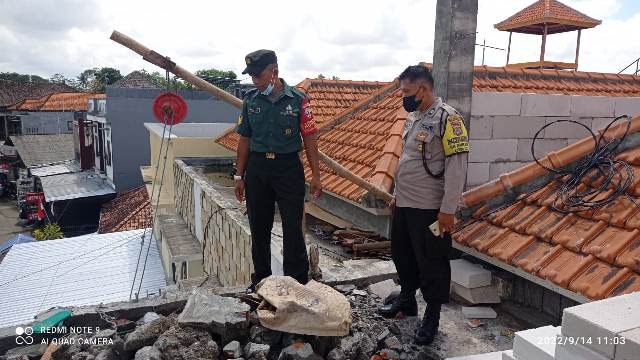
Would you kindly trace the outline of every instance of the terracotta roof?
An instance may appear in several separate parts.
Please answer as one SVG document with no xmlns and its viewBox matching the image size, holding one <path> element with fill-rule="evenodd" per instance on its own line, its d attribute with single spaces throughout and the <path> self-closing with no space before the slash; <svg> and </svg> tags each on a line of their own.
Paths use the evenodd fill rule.
<svg viewBox="0 0 640 360">
<path fill-rule="evenodd" d="M 151 226 L 152 218 L 152 209 L 150 203 L 148 194 L 145 185 L 126 192 L 118 194 L 116 198 L 103 205 L 100 216 L 98 233 L 108 233 L 147 228 Z"/>
<path fill-rule="evenodd" d="M 154 82 L 152 77 L 148 74 L 144 73 L 140 71 L 133 71 L 109 87 L 126 88 L 159 88 L 159 86 Z"/>
<path fill-rule="evenodd" d="M 23 82 L 19 82 L 4 80 L 0 80 L 0 107 L 14 105 L 29 99 L 38 99 L 50 94 L 60 92 L 71 92 L 75 90 L 66 84 L 54 83 L 43 83 Z"/>
<path fill-rule="evenodd" d="M 505 20 L 495 25 L 495 28 L 502 31 L 508 31 L 540 35 L 543 34 L 545 23 L 547 26 L 547 33 L 551 34 L 596 27 L 601 21 L 592 18 L 556 0 L 539 0 Z"/>
<path fill-rule="evenodd" d="M 595 300 L 640 290 L 640 209 L 628 198 L 622 196 L 603 208 L 570 214 L 559 212 L 550 208 L 557 194 L 558 181 L 553 180 L 534 191 L 523 194 L 495 212 L 488 212 L 488 204 L 507 192 L 517 192 L 521 185 L 528 184 L 549 173 L 535 162 L 501 176 L 498 180 L 466 192 L 463 197 L 466 204 L 470 206 L 486 205 L 476 210 L 472 217 L 476 220 L 463 226 L 453 239 L 460 244 L 474 249 L 550 282 L 591 299 Z M 586 138 L 561 150 L 552 152 L 541 161 L 548 167 L 560 168 L 579 160 L 593 150 L 594 142 L 592 138 Z M 640 176 L 640 147 L 635 146 L 617 155 L 617 159 L 630 163 L 636 176 Z M 640 203 L 640 178 L 636 178 L 629 195 L 636 203 Z M 607 132 L 605 138 L 621 137 L 626 124 L 621 124 Z M 640 132 L 640 118 L 634 118 L 632 122 L 630 134 Z"/>
<path fill-rule="evenodd" d="M 62 92 L 60 93 L 50 94 L 38 99 L 26 100 L 8 108 L 11 110 L 38 111 L 87 111 L 88 107 L 88 100 L 92 98 L 102 99 L 106 98 L 106 94 L 96 93 L 74 92 Z"/>
<path fill-rule="evenodd" d="M 295 86 L 309 95 L 311 99 L 310 103 L 312 107 L 315 119 L 320 127 L 337 114 L 348 109 L 359 101 L 365 99 L 377 90 L 390 83 L 377 82 L 342 80 L 310 79 L 306 79 Z M 231 150 L 235 151 L 237 147 L 239 137 L 233 126 L 215 141 Z"/>
</svg>

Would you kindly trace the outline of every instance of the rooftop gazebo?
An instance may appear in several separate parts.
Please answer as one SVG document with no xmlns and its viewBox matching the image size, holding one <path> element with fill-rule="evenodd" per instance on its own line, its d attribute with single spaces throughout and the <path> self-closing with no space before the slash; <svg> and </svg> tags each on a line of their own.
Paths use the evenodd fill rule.
<svg viewBox="0 0 640 360">
<path fill-rule="evenodd" d="M 507 57 L 507 67 L 528 68 L 537 68 L 575 70 L 578 68 L 578 62 L 580 46 L 581 30 L 591 28 L 601 24 L 601 20 L 594 19 L 556 0 L 539 0 L 505 20 L 495 25 L 495 28 L 501 31 L 510 31 Z M 547 35 L 568 32 L 578 30 L 577 40 L 575 62 L 571 63 L 548 61 L 545 60 L 545 48 Z M 542 37 L 540 60 L 535 62 L 530 62 L 515 64 L 509 64 L 511 41 L 513 32 L 526 34 L 541 35 Z"/>
</svg>

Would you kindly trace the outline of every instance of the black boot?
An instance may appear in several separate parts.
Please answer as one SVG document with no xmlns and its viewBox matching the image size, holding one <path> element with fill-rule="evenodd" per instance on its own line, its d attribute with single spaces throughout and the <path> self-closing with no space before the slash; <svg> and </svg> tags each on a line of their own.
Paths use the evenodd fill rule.
<svg viewBox="0 0 640 360">
<path fill-rule="evenodd" d="M 440 316 L 441 304 L 428 304 L 421 324 L 416 331 L 414 338 L 416 344 L 421 345 L 429 345 L 433 342 L 436 335 L 438 331 Z"/>
<path fill-rule="evenodd" d="M 411 293 L 401 293 L 391 304 L 384 305 L 378 308 L 378 314 L 386 318 L 395 318 L 401 313 L 405 316 L 416 316 L 418 311 L 417 307 L 417 303 L 415 297 L 415 292 Z"/>
</svg>

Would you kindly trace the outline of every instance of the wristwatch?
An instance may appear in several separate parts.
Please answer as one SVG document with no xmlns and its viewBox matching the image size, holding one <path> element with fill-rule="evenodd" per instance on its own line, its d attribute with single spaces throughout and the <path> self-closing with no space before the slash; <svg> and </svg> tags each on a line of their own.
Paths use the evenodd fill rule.
<svg viewBox="0 0 640 360">
<path fill-rule="evenodd" d="M 244 180 L 244 176 L 236 175 L 233 176 L 235 182 L 236 181 Z"/>
</svg>

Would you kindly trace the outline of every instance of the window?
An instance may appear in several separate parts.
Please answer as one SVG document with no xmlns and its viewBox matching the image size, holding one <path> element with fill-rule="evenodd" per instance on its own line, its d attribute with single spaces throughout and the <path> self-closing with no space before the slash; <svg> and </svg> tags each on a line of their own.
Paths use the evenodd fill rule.
<svg viewBox="0 0 640 360">
<path fill-rule="evenodd" d="M 67 128 L 69 131 L 73 131 L 74 127 L 73 129 L 73 121 L 67 121 Z"/>
</svg>

